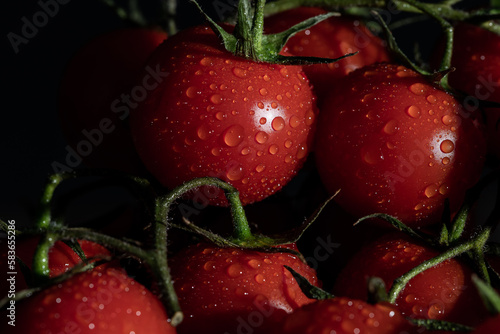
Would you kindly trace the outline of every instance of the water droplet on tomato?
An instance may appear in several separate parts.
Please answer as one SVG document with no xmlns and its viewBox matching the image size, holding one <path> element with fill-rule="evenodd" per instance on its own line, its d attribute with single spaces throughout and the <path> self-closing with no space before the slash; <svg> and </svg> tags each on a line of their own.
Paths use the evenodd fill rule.
<svg viewBox="0 0 500 334">
<path fill-rule="evenodd" d="M 448 165 L 450 162 L 450 158 L 446 157 L 445 156 L 442 160 L 442 164 L 444 165 Z"/>
<path fill-rule="evenodd" d="M 416 84 L 412 84 L 409 88 L 410 91 L 416 95 L 420 96 L 425 94 L 425 85 L 421 83 L 414 83 Z"/>
<path fill-rule="evenodd" d="M 260 144 L 264 144 L 268 139 L 269 137 L 267 133 L 262 131 L 260 131 L 256 133 L 255 138 L 256 142 Z"/>
<path fill-rule="evenodd" d="M 303 144 L 299 146 L 297 153 L 297 159 L 302 159 L 306 157 L 308 152 L 307 147 L 305 144 Z"/>
<path fill-rule="evenodd" d="M 454 121 L 454 117 L 450 115 L 444 115 L 441 119 L 442 123 L 445 125 L 450 126 Z"/>
<path fill-rule="evenodd" d="M 430 198 L 436 196 L 438 193 L 438 186 L 434 184 L 430 184 L 432 185 L 429 185 L 425 188 L 424 193 L 427 198 Z"/>
<path fill-rule="evenodd" d="M 197 88 L 194 86 L 190 86 L 186 91 L 186 96 L 190 98 L 193 98 L 197 95 L 198 91 L 197 93 Z"/>
<path fill-rule="evenodd" d="M 290 127 L 295 128 L 299 126 L 301 122 L 300 118 L 298 116 L 294 115 L 293 114 L 290 118 L 289 123 Z"/>
<path fill-rule="evenodd" d="M 212 61 L 211 58 L 207 57 L 205 57 L 200 60 L 200 64 L 204 66 L 208 66 L 212 65 Z"/>
<path fill-rule="evenodd" d="M 243 274 L 243 268 L 238 264 L 231 264 L 227 269 L 227 273 L 230 277 L 234 278 L 239 276 Z"/>
<path fill-rule="evenodd" d="M 420 108 L 417 106 L 411 105 L 413 106 L 409 106 L 406 110 L 406 112 L 410 117 L 415 118 L 419 118 L 421 113 Z"/>
<path fill-rule="evenodd" d="M 307 112 L 306 111 L 305 117 L 305 121 L 306 125 L 310 126 L 314 123 L 315 119 L 315 115 L 313 111 L 311 110 Z"/>
<path fill-rule="evenodd" d="M 291 163 L 293 160 L 293 156 L 289 154 L 289 155 L 286 156 L 284 160 L 286 164 L 287 163 Z"/>
<path fill-rule="evenodd" d="M 204 270 L 207 271 L 215 269 L 215 262 L 213 261 L 207 261 L 203 266 Z"/>
<path fill-rule="evenodd" d="M 261 274 L 257 274 L 254 278 L 257 283 L 262 284 L 265 282 L 265 279 L 263 275 Z"/>
<path fill-rule="evenodd" d="M 207 127 L 204 125 L 202 125 L 198 128 L 197 133 L 198 137 L 203 140 L 205 140 L 207 139 L 209 135 L 209 131 Z"/>
<path fill-rule="evenodd" d="M 282 95 L 278 94 L 276 97 L 276 98 L 278 101 L 282 101 L 283 99 Z"/>
<path fill-rule="evenodd" d="M 398 124 L 397 120 L 389 120 L 391 121 L 387 122 L 383 129 L 383 131 L 387 134 L 391 135 L 395 134 L 398 130 Z"/>
<path fill-rule="evenodd" d="M 410 303 L 414 303 L 416 300 L 416 296 L 412 294 L 408 294 L 405 299 L 406 302 L 412 304 Z"/>
<path fill-rule="evenodd" d="M 277 145 L 275 144 L 273 144 L 269 146 L 268 151 L 271 155 L 275 155 L 278 151 L 279 149 Z"/>
<path fill-rule="evenodd" d="M 288 78 L 289 74 L 288 75 L 288 71 L 286 67 L 282 67 L 284 68 L 281 68 L 279 72 L 280 72 L 280 73 L 284 78 Z"/>
<path fill-rule="evenodd" d="M 226 129 L 223 135 L 223 139 L 225 144 L 230 147 L 234 147 L 238 145 L 243 141 L 244 135 L 244 130 L 242 126 L 238 125 L 233 125 Z"/>
<path fill-rule="evenodd" d="M 278 117 L 274 118 L 271 124 L 272 128 L 276 131 L 281 131 L 285 126 L 285 122 L 283 118 L 281 117 Z"/>
<path fill-rule="evenodd" d="M 259 164 L 255 169 L 258 173 L 262 173 L 260 172 L 264 171 L 265 167 L 263 164 Z"/>
<path fill-rule="evenodd" d="M 215 147 L 211 149 L 211 154 L 214 156 L 220 156 L 221 152 L 221 148 Z"/>
<path fill-rule="evenodd" d="M 287 139 L 284 144 L 285 148 L 289 148 L 293 145 L 293 141 L 289 139 Z"/>
<path fill-rule="evenodd" d="M 426 99 L 429 103 L 433 104 L 437 102 L 437 97 L 431 94 L 432 95 L 428 95 L 426 98 Z"/>
<path fill-rule="evenodd" d="M 244 170 L 242 166 L 238 165 L 237 166 L 233 166 L 228 169 L 226 173 L 227 180 L 234 181 L 240 180 L 243 176 L 244 174 Z"/>
<path fill-rule="evenodd" d="M 236 67 L 232 69 L 232 71 L 235 76 L 239 78 L 246 78 L 248 74 L 247 72 L 248 71 L 242 68 Z"/>
<path fill-rule="evenodd" d="M 278 108 L 278 104 L 276 102 L 272 102 L 271 104 L 271 108 L 275 109 Z"/>
<path fill-rule="evenodd" d="M 259 260 L 255 259 L 252 259 L 247 262 L 247 263 L 249 267 L 255 269 L 259 268 L 262 264 Z"/>
<path fill-rule="evenodd" d="M 449 192 L 449 188 L 448 185 L 444 184 L 439 187 L 439 192 L 441 195 L 445 195 Z"/>
<path fill-rule="evenodd" d="M 209 88 L 212 90 L 217 90 L 217 85 L 213 83 L 211 84 L 210 84 Z"/>
<path fill-rule="evenodd" d="M 269 93 L 268 92 L 267 89 L 263 88 L 262 87 L 259 91 L 260 95 L 265 96 Z"/>
<path fill-rule="evenodd" d="M 217 94 L 215 94 L 210 97 L 210 101 L 214 104 L 217 104 L 215 105 L 222 103 L 223 99 L 221 95 Z"/>
<path fill-rule="evenodd" d="M 249 86 L 248 85 L 247 90 L 251 92 L 252 91 L 254 90 L 253 86 Z"/>
<path fill-rule="evenodd" d="M 450 140 L 447 139 L 442 142 L 441 142 L 440 146 L 440 150 L 444 153 L 449 153 L 453 152 L 454 148 L 454 143 Z"/>
<path fill-rule="evenodd" d="M 429 318 L 432 319 L 438 319 L 444 312 L 444 305 L 443 305 L 436 303 L 430 306 L 427 313 Z"/>
</svg>

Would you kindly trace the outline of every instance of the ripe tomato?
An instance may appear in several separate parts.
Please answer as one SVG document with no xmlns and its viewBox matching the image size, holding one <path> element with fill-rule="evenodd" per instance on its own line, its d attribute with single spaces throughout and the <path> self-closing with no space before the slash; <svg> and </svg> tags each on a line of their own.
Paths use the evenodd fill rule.
<svg viewBox="0 0 500 334">
<path fill-rule="evenodd" d="M 282 188 L 297 172 L 305 160 L 311 144 L 316 114 L 315 101 L 307 80 L 300 66 L 287 66 L 255 62 L 234 56 L 227 52 L 211 29 L 199 26 L 182 31 L 166 41 L 154 52 L 147 66 L 158 70 L 163 75 L 161 84 L 148 94 L 146 99 L 131 115 L 131 126 L 137 149 L 146 167 L 165 187 L 172 188 L 194 178 L 208 176 L 221 178 L 236 187 L 244 204 L 261 200 Z M 212 204 L 224 202 L 221 191 L 219 200 L 213 200 Z"/>
<path fill-rule="evenodd" d="M 335 89 L 338 79 L 358 68 L 378 62 L 389 61 L 390 58 L 382 40 L 372 34 L 362 22 L 350 17 L 332 17 L 306 30 L 299 32 L 290 38 L 285 46 L 284 51 L 297 56 L 311 56 L 329 58 L 335 58 L 358 51 L 358 54 L 330 64 L 319 64 L 304 66 L 304 71 L 311 82 L 316 93 L 320 99 Z M 268 17 L 265 22 L 265 30 L 271 33 L 283 31 L 292 26 L 311 17 L 326 13 L 323 9 L 311 7 L 300 7 Z"/>
<path fill-rule="evenodd" d="M 471 278 L 473 273 L 469 268 L 456 259 L 450 259 L 426 270 L 411 279 L 404 289 L 399 295 L 395 304 L 406 317 L 445 320 L 470 325 L 476 325 L 488 315 Z M 404 234 L 398 233 L 384 236 L 363 247 L 358 253 L 354 255 L 340 273 L 334 286 L 334 294 L 342 295 L 367 301 L 367 279 L 372 276 L 381 277 L 389 291 L 394 280 L 421 263 L 438 255 L 436 250 L 412 240 Z"/>
<path fill-rule="evenodd" d="M 293 277 L 283 265 L 288 265 L 305 277 L 314 285 L 318 285 L 316 273 L 296 256 L 286 253 L 264 253 L 256 251 L 231 248 L 219 248 L 203 243 L 189 247 L 172 257 L 169 261 L 174 284 L 185 319 L 178 327 L 179 333 L 202 333 L 249 332 L 269 321 L 274 321 L 297 308 L 312 301 L 303 294 Z"/>
<path fill-rule="evenodd" d="M 332 299 L 322 300 L 306 305 L 288 315 L 275 327 L 271 327 L 268 333 L 298 334 L 309 333 L 334 333 L 338 334 L 359 333 L 382 334 L 405 333 L 417 333 L 416 328 L 408 322 L 396 308 L 389 304 L 383 303 L 372 305 L 362 301 L 343 297 L 337 297 Z"/>
<path fill-rule="evenodd" d="M 111 334 L 134 333 L 150 333 L 167 334 L 176 333 L 175 328 L 170 325 L 164 308 L 158 299 L 143 286 L 129 277 L 122 271 L 115 268 L 108 268 L 102 271 L 91 271 L 78 274 L 60 284 L 52 286 L 16 304 L 16 316 L 15 327 L 10 327 L 8 333 L 38 334 L 61 333 L 102 333 Z M 6 321 L 2 321 L 3 329 L 7 326 Z"/>
<path fill-rule="evenodd" d="M 54 277 L 60 275 L 82 262 L 81 258 L 67 245 L 61 241 L 57 241 L 49 251 L 49 259 L 50 277 Z M 26 239 L 20 239 L 16 241 L 16 246 L 15 255 L 25 263 L 29 267 L 31 267 L 34 253 L 36 249 L 39 239 L 35 237 L 31 237 Z M 105 248 L 99 244 L 84 240 L 77 241 L 87 258 L 110 256 L 110 252 Z M 19 291 L 28 287 L 27 282 L 21 278 L 21 269 L 19 265 L 16 261 L 14 270 L 9 270 L 19 274 L 18 278 L 15 283 L 16 291 Z M 2 251 L 0 255 L 0 266 L 6 268 L 8 263 L 8 255 L 7 251 Z M 5 285 L 5 280 L 0 283 L 0 291 L 2 297 L 8 289 Z"/>
<path fill-rule="evenodd" d="M 343 79 L 341 86 L 324 101 L 319 115 L 315 149 L 317 167 L 323 183 L 331 193 L 341 190 L 335 200 L 347 210 L 358 217 L 377 212 L 386 213 L 397 217 L 409 226 L 420 226 L 439 221 L 445 198 L 449 198 L 453 211 L 460 206 L 466 190 L 477 181 L 483 166 L 485 153 L 485 140 L 474 113 L 469 112 L 452 96 L 435 87 L 418 74 L 402 66 L 387 64 L 376 64 L 356 70 Z"/>
<path fill-rule="evenodd" d="M 452 66 L 456 69 L 449 74 L 449 81 L 452 86 L 470 95 L 469 102 L 473 104 L 479 100 L 486 100 L 500 103 L 500 69 L 498 65 L 500 62 L 500 36 L 492 32 L 483 29 L 474 25 L 465 23 L 461 23 L 455 26 Z M 500 159 L 500 108 L 486 108 L 486 123 L 489 153 Z"/>
<path fill-rule="evenodd" d="M 57 166 L 62 170 L 75 168 L 83 162 L 92 167 L 111 168 L 131 173 L 137 173 L 143 168 L 134 147 L 126 120 L 130 109 L 134 109 L 141 98 L 140 94 L 146 89 L 140 85 L 134 86 L 149 55 L 167 36 L 163 31 L 143 28 L 126 28 L 111 31 L 93 39 L 77 52 L 67 65 L 60 84 L 59 97 L 59 116 L 63 132 L 68 143 L 66 160 L 64 166 Z"/>
</svg>

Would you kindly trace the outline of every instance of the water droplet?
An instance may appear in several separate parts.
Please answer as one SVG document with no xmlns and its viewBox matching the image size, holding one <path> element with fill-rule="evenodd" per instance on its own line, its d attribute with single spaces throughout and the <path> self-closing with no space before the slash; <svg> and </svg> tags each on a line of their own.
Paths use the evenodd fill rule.
<svg viewBox="0 0 500 334">
<path fill-rule="evenodd" d="M 242 166 L 238 165 L 239 166 L 233 166 L 228 169 L 226 173 L 226 177 L 231 181 L 235 181 L 239 180 L 243 177 L 244 173 L 244 170 Z"/>
<path fill-rule="evenodd" d="M 207 57 L 205 57 L 200 60 L 200 64 L 204 66 L 208 66 L 212 65 L 212 61 L 211 58 Z"/>
<path fill-rule="evenodd" d="M 447 139 L 442 142 L 441 142 L 440 146 L 440 150 L 444 153 L 451 153 L 454 149 L 454 143 L 450 140 Z"/>
<path fill-rule="evenodd" d="M 445 195 L 449 192 L 449 188 L 448 185 L 444 184 L 439 187 L 439 192 L 441 195 Z"/>
<path fill-rule="evenodd" d="M 293 114 L 290 118 L 289 123 L 290 127 L 295 128 L 299 126 L 301 122 L 300 118 L 298 116 L 294 115 Z"/>
<path fill-rule="evenodd" d="M 297 159 L 302 159 L 306 157 L 308 152 L 307 147 L 305 144 L 303 144 L 299 146 L 297 153 Z"/>
<path fill-rule="evenodd" d="M 254 90 L 253 86 L 249 86 L 248 85 L 247 90 L 251 92 L 252 91 Z"/>
<path fill-rule="evenodd" d="M 243 141 L 244 135 L 244 129 L 242 126 L 238 125 L 233 125 L 226 129 L 223 135 L 223 139 L 225 144 L 230 147 L 234 147 L 238 145 Z"/>
<path fill-rule="evenodd" d="M 241 78 L 246 78 L 248 74 L 247 72 L 248 71 L 242 68 L 236 67 L 232 69 L 232 71 L 235 76 Z"/>
<path fill-rule="evenodd" d="M 431 184 L 426 187 L 424 191 L 426 197 L 429 198 L 436 196 L 438 193 L 438 186 L 434 184 Z"/>
<path fill-rule="evenodd" d="M 220 156 L 221 152 L 221 148 L 220 148 L 215 147 L 211 149 L 211 154 L 214 156 Z"/>
<path fill-rule="evenodd" d="M 265 74 L 263 77 L 264 81 L 270 81 L 270 79 L 269 75 Z"/>
<path fill-rule="evenodd" d="M 294 90 L 297 92 L 301 90 L 299 89 L 301 89 L 299 85 L 294 85 Z"/>
<path fill-rule="evenodd" d="M 275 109 L 278 108 L 278 104 L 276 102 L 272 102 L 271 104 L 271 108 Z"/>
<path fill-rule="evenodd" d="M 444 305 L 439 304 L 435 303 L 430 306 L 428 311 L 427 313 L 429 318 L 432 319 L 436 319 L 440 317 L 444 312 Z"/>
<path fill-rule="evenodd" d="M 412 294 L 410 294 L 406 296 L 405 301 L 408 303 L 414 303 L 416 300 L 416 296 Z"/>
<path fill-rule="evenodd" d="M 287 139 L 284 144 L 285 148 L 289 148 L 293 145 L 293 141 L 289 139 Z"/>
<path fill-rule="evenodd" d="M 314 123 L 315 119 L 315 115 L 313 111 L 311 110 L 307 112 L 306 111 L 305 117 L 305 121 L 306 125 L 310 126 Z"/>
<path fill-rule="evenodd" d="M 415 212 L 416 211 L 418 211 L 424 208 L 425 205 L 422 203 L 420 203 L 418 204 L 414 207 Z"/>
<path fill-rule="evenodd" d="M 412 84 L 409 88 L 410 91 L 416 95 L 424 95 L 425 93 L 425 88 L 426 88 L 424 84 L 420 83 L 414 83 L 416 84 Z"/>
<path fill-rule="evenodd" d="M 255 259 L 251 259 L 253 260 L 249 260 L 247 264 L 250 265 L 248 266 L 254 269 L 258 269 L 262 264 L 259 260 Z"/>
<path fill-rule="evenodd" d="M 282 67 L 284 68 L 281 68 L 279 72 L 280 72 L 280 73 L 283 77 L 288 78 L 288 75 L 289 77 L 288 71 L 286 67 Z"/>
<path fill-rule="evenodd" d="M 211 84 L 210 84 L 209 88 L 212 90 L 217 90 L 217 85 L 213 83 Z"/>
<path fill-rule="evenodd" d="M 210 100 L 212 103 L 217 105 L 218 104 L 222 103 L 223 99 L 221 95 L 217 94 L 215 94 L 211 96 Z"/>
<path fill-rule="evenodd" d="M 197 70 L 195 73 L 195 75 L 199 75 L 203 74 L 203 71 L 201 70 Z"/>
<path fill-rule="evenodd" d="M 261 164 L 259 164 L 255 169 L 258 173 L 262 173 L 260 172 L 264 171 L 265 167 L 265 165 Z"/>
<path fill-rule="evenodd" d="M 270 145 L 268 150 L 270 154 L 275 155 L 278 151 L 279 149 L 277 145 L 276 144 L 272 144 L 271 147 Z"/>
<path fill-rule="evenodd" d="M 291 155 L 287 155 L 284 160 L 286 162 L 284 163 L 289 163 L 293 161 L 293 156 Z"/>
<path fill-rule="evenodd" d="M 428 95 L 427 98 L 426 98 L 429 103 L 433 104 L 437 102 L 437 97 L 431 94 L 432 95 Z"/>
<path fill-rule="evenodd" d="M 186 91 L 186 96 L 190 98 L 194 98 L 198 92 L 197 93 L 197 88 L 194 86 L 190 86 Z"/>
<path fill-rule="evenodd" d="M 401 70 L 399 70 L 396 74 L 396 76 L 400 78 L 409 77 L 413 76 L 412 72 L 408 71 L 405 69 Z"/>
<path fill-rule="evenodd" d="M 362 103 L 368 103 L 372 101 L 376 100 L 377 96 L 377 95 L 373 93 L 371 93 L 364 95 L 364 96 L 361 100 Z"/>
<path fill-rule="evenodd" d="M 276 98 L 278 101 L 282 101 L 283 98 L 282 95 L 277 95 Z"/>
<path fill-rule="evenodd" d="M 419 107 L 412 105 L 413 106 L 409 106 L 406 110 L 406 112 L 410 117 L 415 118 L 419 118 L 420 116 L 420 112 L 421 112 Z"/>
<path fill-rule="evenodd" d="M 265 282 L 265 277 L 261 274 L 257 274 L 254 278 L 257 283 L 262 284 Z"/>
<path fill-rule="evenodd" d="M 205 125 L 202 125 L 198 128 L 197 133 L 198 137 L 203 140 L 205 140 L 207 139 L 209 135 L 209 131 Z"/>
<path fill-rule="evenodd" d="M 221 84 L 219 87 L 220 90 L 223 91 L 228 89 L 228 86 L 225 84 Z"/>
<path fill-rule="evenodd" d="M 377 115 L 375 111 L 371 110 L 364 116 L 368 119 L 371 120 L 375 120 L 377 117 Z"/>
<path fill-rule="evenodd" d="M 272 127 L 275 131 L 279 131 L 282 130 L 285 126 L 285 122 L 283 118 L 281 117 L 277 117 L 275 118 L 274 118 L 271 125 Z"/>
<path fill-rule="evenodd" d="M 256 133 L 255 138 L 256 142 L 260 144 L 264 144 L 268 139 L 269 137 L 267 133 L 262 131 L 260 131 Z"/>
<path fill-rule="evenodd" d="M 441 120 L 443 124 L 448 126 L 452 125 L 455 121 L 455 118 L 453 116 L 449 115 L 444 115 L 441 119 Z"/>
<path fill-rule="evenodd" d="M 450 162 L 450 158 L 446 157 L 445 156 L 442 160 L 442 164 L 444 165 L 448 165 Z"/>
<path fill-rule="evenodd" d="M 268 94 L 268 93 L 267 89 L 263 88 L 259 90 L 260 95 L 264 96 Z"/>
<path fill-rule="evenodd" d="M 243 274 L 243 268 L 238 264 L 231 264 L 227 269 L 227 273 L 230 277 L 234 278 L 239 276 Z"/>
<path fill-rule="evenodd" d="M 249 147 L 246 147 L 244 148 L 240 151 L 241 155 L 245 156 L 246 155 L 250 154 L 251 151 Z"/>
<path fill-rule="evenodd" d="M 213 261 L 207 261 L 204 265 L 203 267 L 205 271 L 207 271 L 215 269 L 215 262 Z"/>
<path fill-rule="evenodd" d="M 221 111 L 217 112 L 215 115 L 216 119 L 221 120 L 223 120 L 225 116 L 225 114 Z"/>
<path fill-rule="evenodd" d="M 383 131 L 387 134 L 391 135 L 395 134 L 398 130 L 398 123 L 396 120 L 392 120 L 388 122 L 387 122 L 383 129 Z"/>
</svg>

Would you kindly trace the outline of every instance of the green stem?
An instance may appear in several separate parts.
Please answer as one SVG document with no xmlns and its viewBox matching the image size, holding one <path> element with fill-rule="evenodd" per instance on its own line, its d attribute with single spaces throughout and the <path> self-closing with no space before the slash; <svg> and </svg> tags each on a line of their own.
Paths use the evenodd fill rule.
<svg viewBox="0 0 500 334">
<path fill-rule="evenodd" d="M 38 244 L 33 257 L 32 268 L 33 277 L 35 282 L 42 284 L 48 281 L 50 277 L 49 256 L 49 251 L 57 240 L 57 238 L 55 234 L 49 232 L 41 236 L 41 238 Z"/>
<path fill-rule="evenodd" d="M 38 220 L 36 226 L 41 229 L 45 229 L 49 227 L 51 220 L 51 202 L 55 191 L 62 181 L 67 178 L 70 174 L 54 174 L 49 177 L 48 182 L 47 182 L 43 191 L 40 203 L 41 207 L 40 215 Z"/>
<path fill-rule="evenodd" d="M 428 260 L 415 267 L 395 280 L 391 288 L 388 293 L 388 302 L 395 303 L 399 294 L 405 287 L 409 281 L 422 272 L 447 260 L 474 249 L 483 248 L 490 234 L 489 229 L 482 231 L 478 237 L 467 242 L 452 248 L 431 259 Z"/>
<path fill-rule="evenodd" d="M 262 39 L 264 28 L 264 11 L 266 0 L 257 0 L 257 2 L 253 19 L 251 33 L 251 37 L 253 41 L 254 48 L 257 50 L 261 50 L 262 46 Z M 239 0 L 242 1 L 247 1 L 245 0 Z"/>
</svg>

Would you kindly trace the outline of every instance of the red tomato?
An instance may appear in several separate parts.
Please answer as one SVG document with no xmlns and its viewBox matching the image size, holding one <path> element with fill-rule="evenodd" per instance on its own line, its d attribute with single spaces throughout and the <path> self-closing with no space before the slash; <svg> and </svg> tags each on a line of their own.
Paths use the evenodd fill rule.
<svg viewBox="0 0 500 334">
<path fill-rule="evenodd" d="M 50 277 L 54 277 L 60 275 L 82 262 L 81 258 L 67 245 L 61 241 L 57 241 L 49 251 L 49 259 Z M 34 237 L 32 238 L 16 240 L 15 256 L 21 259 L 27 266 L 31 268 L 34 253 L 38 243 L 38 238 Z M 80 240 L 79 244 L 87 258 L 98 257 L 103 257 L 110 256 L 110 252 L 101 245 L 85 240 Z M 18 274 L 15 284 L 16 292 L 28 287 L 26 282 L 22 276 L 21 268 L 16 260 L 15 269 L 9 270 Z M 11 264 L 9 255 L 7 251 L 2 251 L 0 255 L 0 266 L 4 268 Z M 9 289 L 5 287 L 3 280 L 0 285 L 0 292 L 3 297 Z M 3 243 L 6 247 L 8 243 Z"/>
<path fill-rule="evenodd" d="M 434 319 L 450 321 L 470 325 L 476 325 L 488 315 L 471 278 L 473 273 L 469 268 L 456 259 L 450 259 L 426 270 L 411 279 L 404 289 L 399 295 L 395 304 L 406 317 Z M 438 255 L 436 250 L 412 240 L 404 234 L 398 233 L 385 236 L 367 245 L 354 255 L 340 273 L 334 287 L 334 294 L 347 296 L 367 301 L 367 279 L 373 276 L 380 277 L 385 283 L 388 291 L 391 287 L 394 280 L 421 263 Z"/>
<path fill-rule="evenodd" d="M 5 320 L 0 326 L 4 334 L 9 327 L 8 333 L 36 334 L 65 333 L 121 334 L 125 333 L 146 334 L 171 334 L 176 333 L 175 328 L 170 325 L 164 308 L 158 299 L 143 286 L 126 275 L 123 271 L 113 268 L 108 268 L 102 271 L 91 271 L 78 274 L 60 284 L 52 286 L 16 304 L 15 327 L 9 326 Z"/>
<path fill-rule="evenodd" d="M 291 37 L 283 50 L 297 56 L 311 56 L 329 58 L 336 58 L 351 53 L 359 51 L 358 54 L 330 64 L 320 64 L 304 66 L 304 71 L 311 82 L 318 97 L 322 99 L 325 95 L 334 90 L 338 80 L 357 68 L 379 62 L 389 61 L 390 57 L 381 39 L 373 35 L 361 21 L 350 17 L 332 17 L 306 30 L 300 32 Z M 323 9 L 311 7 L 300 7 L 268 17 L 265 22 L 265 31 L 272 33 L 280 32 L 311 17 L 326 13 Z"/>
<path fill-rule="evenodd" d="M 358 217 L 377 212 L 386 213 L 397 217 L 409 226 L 420 226 L 440 221 L 445 198 L 449 198 L 453 211 L 461 205 L 466 190 L 478 180 L 484 163 L 485 143 L 482 132 L 474 114 L 467 111 L 455 98 L 427 82 L 424 77 L 402 66 L 387 64 L 376 64 L 356 70 L 344 78 L 340 87 L 322 104 L 318 122 L 315 151 L 317 167 L 323 183 L 331 193 L 341 190 L 335 200 L 348 211 Z"/>
<path fill-rule="evenodd" d="M 500 36 L 494 33 L 473 25 L 465 23 L 460 23 L 455 28 L 453 49 L 452 66 L 456 69 L 449 74 L 449 81 L 452 86 L 470 95 L 467 99 L 475 106 L 478 100 L 486 100 L 500 103 L 500 65 Z M 500 160 L 500 108 L 487 108 L 486 113 L 487 133 L 489 152 Z"/>
<path fill-rule="evenodd" d="M 235 56 L 227 52 L 211 29 L 207 27 L 195 27 L 183 31 L 170 38 L 155 51 L 147 66 L 158 71 L 163 78 L 157 88 L 150 92 L 144 102 L 131 114 L 131 126 L 137 149 L 146 167 L 165 187 L 172 188 L 194 178 L 207 176 L 216 177 L 228 182 L 239 190 L 242 202 L 246 204 L 261 200 L 281 189 L 296 173 L 306 159 L 311 143 L 316 114 L 315 101 L 307 80 L 300 66 L 288 66 L 258 63 Z M 219 199 L 211 202 L 225 202 L 220 191 Z"/>
<path fill-rule="evenodd" d="M 380 334 L 409 333 L 417 333 L 417 329 L 406 320 L 396 308 L 389 304 L 383 303 L 372 305 L 362 301 L 343 297 L 337 297 L 332 299 L 322 300 L 306 305 L 286 316 L 286 318 L 275 327 L 265 332 L 266 333 L 300 334 L 309 333 L 327 333 L 344 334 L 359 333 Z"/>
<path fill-rule="evenodd" d="M 293 277 L 283 265 L 288 265 L 305 277 L 314 285 L 318 285 L 316 273 L 296 256 L 286 253 L 264 253 L 256 251 L 231 248 L 220 248 L 205 244 L 191 246 L 172 257 L 169 261 L 174 284 L 185 319 L 178 327 L 179 333 L 232 333 L 249 332 L 269 321 L 275 321 L 286 314 L 312 301 L 303 294 Z"/>
<path fill-rule="evenodd" d="M 75 54 L 67 66 L 60 84 L 59 99 L 59 114 L 63 132 L 68 143 L 66 160 L 57 170 L 73 169 L 84 163 L 92 167 L 111 168 L 131 173 L 137 173 L 143 168 L 135 150 L 128 126 L 126 122 L 129 111 L 135 108 L 141 100 L 144 86 L 131 86 L 136 83 L 144 64 L 151 53 L 166 37 L 166 33 L 158 30 L 142 28 L 117 29 L 93 39 Z"/>
</svg>

